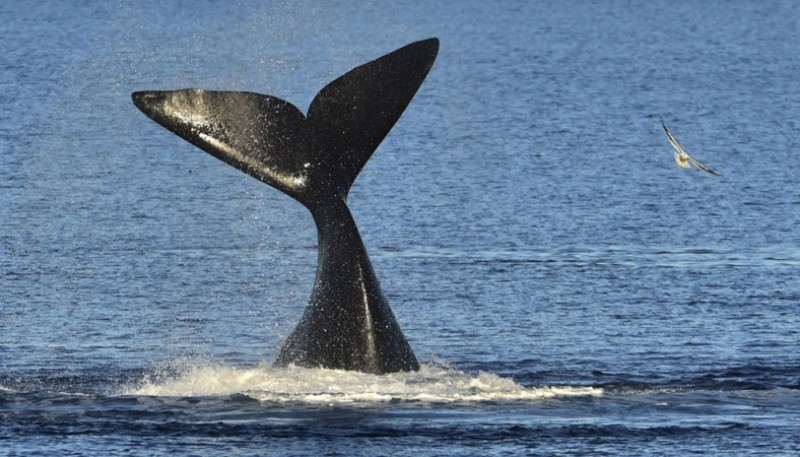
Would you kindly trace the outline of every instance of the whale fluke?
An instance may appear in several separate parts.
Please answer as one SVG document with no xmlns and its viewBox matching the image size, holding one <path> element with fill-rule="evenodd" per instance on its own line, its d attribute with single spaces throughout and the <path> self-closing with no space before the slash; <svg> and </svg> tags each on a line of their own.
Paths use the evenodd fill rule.
<svg viewBox="0 0 800 457">
<path fill-rule="evenodd" d="M 318 228 L 318 263 L 315 282 L 310 301 L 299 324 L 283 345 L 275 364 L 350 370 L 379 374 L 392 372 L 417 370 L 419 365 L 382 292 L 357 228 L 346 203 L 348 193 L 359 172 L 407 107 L 431 68 L 438 52 L 439 40 L 433 38 L 408 45 L 349 71 L 326 86 L 315 96 L 306 115 L 289 102 L 271 96 L 248 92 L 214 91 L 198 89 L 133 92 L 132 98 L 135 105 L 154 121 L 208 153 L 291 196 L 309 209 Z"/>
</svg>

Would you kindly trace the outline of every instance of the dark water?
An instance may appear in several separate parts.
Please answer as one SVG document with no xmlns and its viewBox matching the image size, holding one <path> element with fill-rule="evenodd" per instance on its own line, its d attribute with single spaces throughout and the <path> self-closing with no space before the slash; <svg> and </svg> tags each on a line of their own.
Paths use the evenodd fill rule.
<svg viewBox="0 0 800 457">
<path fill-rule="evenodd" d="M 800 4 L 791 1 L 619 2 L 440 2 L 434 7 L 415 2 L 42 2 L 2 1 L 0 8 L 0 455 L 273 455 L 797 455 L 800 420 L 800 228 L 800 50 Z M 200 152 L 148 120 L 129 103 L 133 90 L 196 87 L 267 92 L 306 108 L 319 88 L 348 69 L 409 42 L 438 35 L 443 43 L 437 63 L 415 100 L 357 180 L 349 201 L 391 305 L 424 367 L 419 373 L 387 376 L 268 367 L 281 343 L 299 319 L 314 278 L 316 233 L 309 215 L 298 203 Z M 723 177 L 676 168 L 658 117 L 663 116 L 685 148 Z"/>
</svg>

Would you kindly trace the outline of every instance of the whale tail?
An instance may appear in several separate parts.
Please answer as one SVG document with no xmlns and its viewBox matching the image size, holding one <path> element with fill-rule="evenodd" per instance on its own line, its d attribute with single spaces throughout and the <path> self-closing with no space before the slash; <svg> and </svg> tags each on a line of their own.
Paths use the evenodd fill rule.
<svg viewBox="0 0 800 457">
<path fill-rule="evenodd" d="M 271 96 L 248 92 L 214 91 L 196 89 L 133 92 L 132 98 L 135 105 L 148 116 L 169 130 L 210 154 L 254 177 L 286 193 L 307 206 L 325 195 L 336 194 L 345 198 L 359 172 L 407 107 L 431 68 L 438 51 L 438 38 L 413 43 L 349 71 L 323 88 L 312 101 L 306 117 L 291 103 Z"/>
<path fill-rule="evenodd" d="M 310 301 L 301 320 L 280 351 L 275 364 L 353 370 L 376 373 L 417 370 L 419 365 L 384 297 L 346 202 L 348 192 L 362 168 L 407 107 L 431 68 L 438 51 L 438 40 L 433 38 L 413 43 L 349 71 L 323 88 L 312 101 L 307 116 L 289 102 L 274 97 L 248 92 L 228 92 L 194 89 L 136 92 L 132 94 L 133 103 L 148 116 L 169 130 L 223 161 L 295 198 L 311 211 L 319 232 L 318 263 L 315 284 Z"/>
</svg>

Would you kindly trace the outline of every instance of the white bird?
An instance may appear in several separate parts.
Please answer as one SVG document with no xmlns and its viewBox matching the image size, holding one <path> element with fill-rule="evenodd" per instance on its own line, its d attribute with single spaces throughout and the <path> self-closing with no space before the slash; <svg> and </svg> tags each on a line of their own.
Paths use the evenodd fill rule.
<svg viewBox="0 0 800 457">
<path fill-rule="evenodd" d="M 670 143 L 674 149 L 674 157 L 677 165 L 682 168 L 688 168 L 693 165 L 702 171 L 718 176 L 722 175 L 710 169 L 689 155 L 680 145 L 668 129 L 662 117 L 661 121 L 662 126 Z"/>
</svg>

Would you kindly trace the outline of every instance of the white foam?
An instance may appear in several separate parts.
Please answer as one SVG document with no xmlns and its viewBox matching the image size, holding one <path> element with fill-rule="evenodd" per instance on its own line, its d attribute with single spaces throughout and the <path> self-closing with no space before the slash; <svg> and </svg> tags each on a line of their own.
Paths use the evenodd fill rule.
<svg viewBox="0 0 800 457">
<path fill-rule="evenodd" d="M 147 377 L 135 386 L 125 389 L 123 395 L 170 396 L 220 396 L 240 394 L 265 402 L 294 402 L 314 404 L 383 403 L 399 401 L 433 403 L 464 403 L 498 401 L 533 401 L 557 397 L 578 396 L 602 396 L 602 389 L 587 387 L 544 387 L 526 388 L 509 379 L 485 372 L 472 375 L 446 367 L 424 364 L 418 372 L 377 375 L 346 371 L 292 367 L 279 368 L 263 365 L 253 368 L 239 368 L 207 363 L 183 365 L 174 376 L 165 376 L 154 373 L 157 380 Z"/>
</svg>

